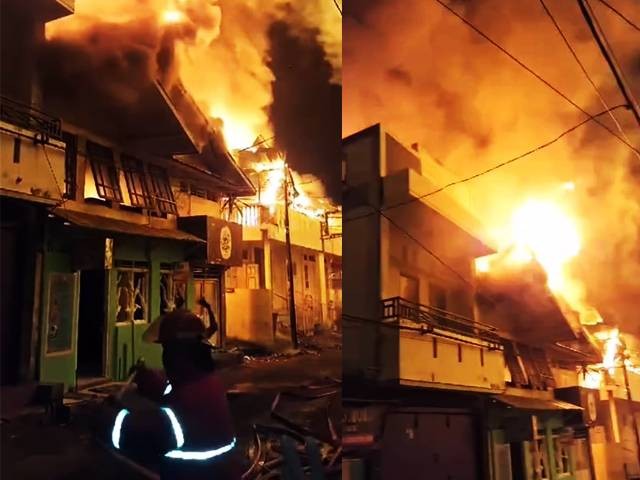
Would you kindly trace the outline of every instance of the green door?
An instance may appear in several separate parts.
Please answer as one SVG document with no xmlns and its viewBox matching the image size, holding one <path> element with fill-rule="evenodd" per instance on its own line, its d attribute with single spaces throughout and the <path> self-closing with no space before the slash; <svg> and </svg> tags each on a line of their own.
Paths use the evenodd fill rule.
<svg viewBox="0 0 640 480">
<path fill-rule="evenodd" d="M 50 271 L 45 275 L 43 288 L 41 345 L 40 382 L 64 382 L 66 391 L 76 386 L 77 345 L 78 314 L 79 308 L 79 273 L 58 272 Z"/>
</svg>

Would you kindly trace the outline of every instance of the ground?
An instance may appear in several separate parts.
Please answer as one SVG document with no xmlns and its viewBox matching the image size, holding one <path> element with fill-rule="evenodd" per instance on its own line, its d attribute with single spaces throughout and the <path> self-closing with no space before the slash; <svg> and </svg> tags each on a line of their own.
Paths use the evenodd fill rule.
<svg viewBox="0 0 640 480">
<path fill-rule="evenodd" d="M 72 420 L 67 426 L 54 425 L 41 411 L 32 411 L 3 422 L 0 427 L 2 458 L 2 478 L 32 480 L 70 480 L 91 478 L 95 480 L 145 478 L 121 462 L 115 460 L 111 453 L 95 441 L 90 429 L 92 404 L 84 404 L 73 407 Z M 298 355 L 247 359 L 243 364 L 219 372 L 228 388 L 230 404 L 235 421 L 242 452 L 251 438 L 251 424 L 268 422 L 271 403 L 278 391 L 329 378 L 341 378 L 341 351 L 334 346 L 325 346 L 320 350 L 307 350 Z"/>
</svg>

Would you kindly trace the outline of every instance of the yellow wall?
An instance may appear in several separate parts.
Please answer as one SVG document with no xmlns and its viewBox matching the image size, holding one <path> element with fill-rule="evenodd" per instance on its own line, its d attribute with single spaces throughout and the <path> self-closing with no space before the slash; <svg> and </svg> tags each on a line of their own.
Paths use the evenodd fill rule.
<svg viewBox="0 0 640 480">
<path fill-rule="evenodd" d="M 5 129 L 33 136 L 33 133 L 2 122 L 3 130 L 0 134 L 0 187 L 7 190 L 21 194 L 46 198 L 52 200 L 60 200 L 65 189 L 65 158 L 64 143 L 51 140 L 51 144 L 45 146 L 35 145 L 32 139 L 6 133 Z M 14 138 L 20 138 L 19 163 L 14 163 Z M 31 189 L 40 189 L 39 193 Z"/>
<path fill-rule="evenodd" d="M 445 339 L 413 332 L 401 332 L 399 339 L 399 377 L 401 382 L 421 384 L 438 384 L 442 386 L 473 388 L 485 390 L 500 391 L 504 389 L 504 361 L 502 352 L 460 343 Z M 436 344 L 436 354 L 435 358 L 433 344 L 435 338 Z M 459 361 L 458 348 L 461 348 L 461 361 Z"/>
<path fill-rule="evenodd" d="M 227 319 L 226 332 L 226 336 L 260 343 L 269 344 L 273 342 L 271 310 L 272 312 L 271 297 L 271 291 L 264 289 L 236 289 L 232 292 L 226 292 L 226 299 Z"/>
</svg>

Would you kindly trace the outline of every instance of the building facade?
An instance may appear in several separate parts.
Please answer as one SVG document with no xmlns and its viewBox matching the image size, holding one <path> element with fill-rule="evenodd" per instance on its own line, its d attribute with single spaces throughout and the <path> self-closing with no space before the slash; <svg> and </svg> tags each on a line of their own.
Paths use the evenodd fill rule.
<svg viewBox="0 0 640 480">
<path fill-rule="evenodd" d="M 343 140 L 345 180 L 343 233 L 345 295 L 343 323 L 345 398 L 343 433 L 346 478 L 424 478 L 424 471 L 434 478 L 551 480 L 591 478 L 594 464 L 581 404 L 557 392 L 579 384 L 578 366 L 600 362 L 601 353 L 581 325 L 565 312 L 550 293 L 536 264 L 506 280 L 479 275 L 474 260 L 494 252 L 477 221 L 466 211 L 461 200 L 437 189 L 446 182 L 435 178 L 441 168 L 402 145 L 377 124 Z"/>
<path fill-rule="evenodd" d="M 224 272 L 232 265 L 241 263 L 242 226 L 228 221 L 222 205 L 224 198 L 251 195 L 255 190 L 225 148 L 219 133 L 215 131 L 178 83 L 168 84 L 152 79 L 135 92 L 138 101 L 124 106 L 82 79 L 89 78 L 91 65 L 80 64 L 73 89 L 61 88 L 60 71 L 39 71 L 35 63 L 39 49 L 44 47 L 44 22 L 54 18 L 49 13 L 73 14 L 72 4 L 54 1 L 41 12 L 17 4 L 3 11 L 3 33 L 13 20 L 23 27 L 12 30 L 10 46 L 3 42 L 3 68 L 21 80 L 3 85 L 1 111 L 1 179 L 3 288 L 12 294 L 2 299 L 3 384 L 39 381 L 64 383 L 67 390 L 107 378 L 122 379 L 140 356 L 151 366 L 161 366 L 160 347 L 142 342 L 142 333 L 155 317 L 180 305 L 197 310 L 197 300 L 202 296 L 209 301 L 222 328 L 213 340 L 223 347 L 227 325 Z M 95 101 L 80 101 L 73 92 L 81 92 L 82 98 Z"/>
<path fill-rule="evenodd" d="M 284 205 L 276 205 L 271 208 L 255 203 L 243 207 L 236 218 L 243 224 L 242 231 L 244 246 L 242 266 L 230 268 L 227 274 L 227 309 L 230 316 L 237 320 L 236 327 L 229 335 L 241 339 L 267 344 L 273 344 L 279 336 L 287 339 L 290 335 L 288 282 L 284 218 Z M 342 294 L 341 238 L 326 236 L 324 219 L 312 217 L 291 209 L 289 214 L 295 301 L 298 331 L 307 336 L 318 329 L 337 329 L 341 314 Z"/>
</svg>

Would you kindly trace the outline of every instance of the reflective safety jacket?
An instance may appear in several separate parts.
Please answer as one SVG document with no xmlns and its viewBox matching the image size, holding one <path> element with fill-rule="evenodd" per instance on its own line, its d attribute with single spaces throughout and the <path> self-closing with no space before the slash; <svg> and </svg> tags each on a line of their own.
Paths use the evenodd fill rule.
<svg viewBox="0 0 640 480">
<path fill-rule="evenodd" d="M 240 475 L 235 436 L 224 387 L 216 375 L 206 374 L 195 380 L 175 387 L 157 380 L 161 378 L 155 373 L 154 378 L 140 381 L 138 385 L 142 393 L 152 398 L 157 396 L 161 398 L 157 408 L 142 410 L 121 409 L 116 416 L 111 434 L 111 440 L 114 447 L 133 457 L 160 458 L 161 478 L 181 480 L 218 479 L 238 480 Z M 162 395 L 156 391 L 159 385 L 163 386 Z M 145 375 L 150 375 L 148 370 Z"/>
</svg>

